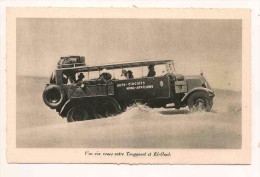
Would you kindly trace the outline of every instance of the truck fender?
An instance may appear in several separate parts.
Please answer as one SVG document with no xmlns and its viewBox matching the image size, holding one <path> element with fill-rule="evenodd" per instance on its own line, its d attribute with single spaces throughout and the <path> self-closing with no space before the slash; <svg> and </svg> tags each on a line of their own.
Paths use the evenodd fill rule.
<svg viewBox="0 0 260 177">
<path fill-rule="evenodd" d="M 94 105 L 100 101 L 104 100 L 105 99 L 109 100 L 115 103 L 119 108 L 121 110 L 120 104 L 119 104 L 117 100 L 111 97 L 100 97 L 102 98 L 98 98 L 94 100 L 93 105 Z"/>
<path fill-rule="evenodd" d="M 61 109 L 61 111 L 59 113 L 60 116 L 65 117 L 66 117 L 67 111 L 68 113 L 68 110 L 71 106 L 73 103 L 74 102 L 70 99 L 67 101 L 66 102 Z"/>
<path fill-rule="evenodd" d="M 59 113 L 60 116 L 65 117 L 67 116 L 67 113 L 72 106 L 81 105 L 87 105 L 91 107 L 93 106 L 89 103 L 85 101 L 81 100 L 82 101 L 77 100 L 69 99 L 63 106 L 61 109 L 61 111 Z M 98 101 L 104 99 L 108 99 L 112 101 L 118 105 L 119 105 L 117 101 L 115 99 L 108 97 L 104 97 L 106 98 L 98 98 L 94 100 L 93 104 L 94 104 Z"/>
<path fill-rule="evenodd" d="M 215 96 L 214 91 L 211 90 L 207 88 L 201 87 L 197 87 L 192 89 L 181 99 L 182 102 L 186 100 L 191 94 L 197 91 L 204 91 L 209 93 L 211 97 L 214 97 Z"/>
</svg>

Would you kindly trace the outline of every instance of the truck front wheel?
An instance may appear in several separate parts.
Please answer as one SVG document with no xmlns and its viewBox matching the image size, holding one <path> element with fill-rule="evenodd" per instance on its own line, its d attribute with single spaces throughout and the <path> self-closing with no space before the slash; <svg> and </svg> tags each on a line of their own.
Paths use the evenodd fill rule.
<svg viewBox="0 0 260 177">
<path fill-rule="evenodd" d="M 189 98 L 188 101 L 188 106 L 191 111 L 204 111 L 209 112 L 211 110 L 212 104 L 213 103 L 212 98 L 206 93 L 208 92 L 202 91 L 197 91 L 193 93 L 192 94 Z"/>
</svg>

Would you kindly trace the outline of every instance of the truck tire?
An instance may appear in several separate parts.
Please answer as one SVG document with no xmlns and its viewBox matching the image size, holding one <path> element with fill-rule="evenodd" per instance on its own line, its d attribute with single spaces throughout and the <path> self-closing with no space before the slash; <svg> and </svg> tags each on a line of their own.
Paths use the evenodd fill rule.
<svg viewBox="0 0 260 177">
<path fill-rule="evenodd" d="M 55 109 L 59 107 L 65 100 L 65 95 L 63 91 L 59 86 L 55 85 L 50 85 L 46 87 L 43 93 L 43 97 L 44 103 L 52 109 Z"/>
<path fill-rule="evenodd" d="M 94 117 L 97 118 L 107 117 L 114 116 L 122 112 L 119 105 L 116 100 L 115 100 L 111 98 L 105 98 L 103 99 L 99 99 L 95 100 L 93 105 Z"/>
<path fill-rule="evenodd" d="M 206 93 L 208 92 L 202 91 L 197 91 L 193 93 L 192 94 L 189 98 L 188 101 L 188 106 L 191 111 L 204 111 L 209 112 L 211 110 L 213 103 L 212 98 Z"/>
<path fill-rule="evenodd" d="M 70 122 L 80 121 L 89 120 L 90 118 L 87 108 L 86 108 L 82 106 L 75 106 L 73 107 L 68 111 L 67 116 L 67 121 Z"/>
</svg>

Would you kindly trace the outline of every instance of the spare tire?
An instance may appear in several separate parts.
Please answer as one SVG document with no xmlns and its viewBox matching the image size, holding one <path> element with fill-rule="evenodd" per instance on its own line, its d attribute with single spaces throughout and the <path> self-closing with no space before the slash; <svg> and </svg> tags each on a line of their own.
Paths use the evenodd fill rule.
<svg viewBox="0 0 260 177">
<path fill-rule="evenodd" d="M 60 87 L 57 85 L 50 85 L 46 87 L 43 93 L 43 97 L 44 103 L 48 106 L 53 109 L 58 108 L 65 100 L 65 94 L 61 87 Z"/>
</svg>

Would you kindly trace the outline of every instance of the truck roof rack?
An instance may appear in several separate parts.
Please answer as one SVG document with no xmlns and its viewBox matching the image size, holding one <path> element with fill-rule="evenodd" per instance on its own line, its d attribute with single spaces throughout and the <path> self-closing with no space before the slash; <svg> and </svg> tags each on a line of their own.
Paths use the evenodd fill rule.
<svg viewBox="0 0 260 177">
<path fill-rule="evenodd" d="M 81 66 L 70 68 L 61 68 L 56 70 L 75 70 L 79 72 L 97 71 L 100 71 L 104 69 L 109 70 L 116 69 L 120 69 L 134 67 L 139 67 L 153 65 L 165 64 L 171 62 L 173 62 L 173 60 L 144 60 L 140 61 L 128 62 L 117 63 L 113 63 L 101 65 L 89 66 Z"/>
</svg>

